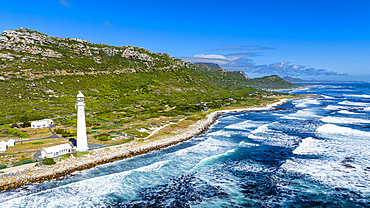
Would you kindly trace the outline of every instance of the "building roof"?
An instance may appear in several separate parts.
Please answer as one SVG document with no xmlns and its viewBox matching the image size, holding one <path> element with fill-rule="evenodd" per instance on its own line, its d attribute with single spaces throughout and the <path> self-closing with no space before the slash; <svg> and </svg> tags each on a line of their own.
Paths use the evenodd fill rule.
<svg viewBox="0 0 370 208">
<path fill-rule="evenodd" d="M 44 148 L 42 149 L 48 153 L 58 152 L 62 150 L 71 149 L 72 149 L 72 146 L 70 144 L 66 143 L 64 144 L 58 145 Z"/>
<path fill-rule="evenodd" d="M 51 119 L 43 119 L 45 120 L 31 121 L 31 125 L 33 122 L 34 124 L 38 123 L 45 124 L 43 123 L 53 122 L 53 120 Z"/>
</svg>

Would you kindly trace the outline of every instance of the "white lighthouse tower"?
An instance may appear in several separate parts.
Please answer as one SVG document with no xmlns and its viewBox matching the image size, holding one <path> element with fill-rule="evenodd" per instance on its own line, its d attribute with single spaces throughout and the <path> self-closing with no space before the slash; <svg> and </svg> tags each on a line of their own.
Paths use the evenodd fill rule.
<svg viewBox="0 0 370 208">
<path fill-rule="evenodd" d="M 84 95 L 83 95 L 80 90 L 79 93 L 77 96 L 77 101 L 76 105 L 77 109 L 77 132 L 76 147 L 76 151 L 86 151 L 88 150 L 87 139 L 86 129 L 85 114 L 84 107 L 85 109 L 84 99 Z"/>
</svg>

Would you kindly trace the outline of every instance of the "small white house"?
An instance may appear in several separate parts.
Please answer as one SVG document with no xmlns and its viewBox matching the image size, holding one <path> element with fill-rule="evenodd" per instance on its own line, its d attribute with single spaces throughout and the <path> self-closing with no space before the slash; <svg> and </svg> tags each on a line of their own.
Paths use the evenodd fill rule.
<svg viewBox="0 0 370 208">
<path fill-rule="evenodd" d="M 31 127 L 34 128 L 43 128 L 47 127 L 52 124 L 53 124 L 53 121 L 50 119 L 43 119 L 45 120 L 33 121 L 31 123 Z"/>
<path fill-rule="evenodd" d="M 44 158 L 50 158 L 59 156 L 67 154 L 72 152 L 72 146 L 70 144 L 66 143 L 67 144 L 63 144 L 50 147 L 44 148 L 41 151 L 41 157 Z"/>
<path fill-rule="evenodd" d="M 7 142 L 3 141 L 0 141 L 0 152 L 5 152 L 6 151 L 8 146 L 7 147 Z"/>
<path fill-rule="evenodd" d="M 7 141 L 7 146 L 10 147 L 15 145 L 15 140 L 13 139 L 11 139 Z"/>
</svg>

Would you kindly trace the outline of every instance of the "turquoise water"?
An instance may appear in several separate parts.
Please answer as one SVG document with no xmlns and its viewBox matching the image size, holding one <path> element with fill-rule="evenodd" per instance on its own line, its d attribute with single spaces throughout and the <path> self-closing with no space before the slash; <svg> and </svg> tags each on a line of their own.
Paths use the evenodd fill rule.
<svg viewBox="0 0 370 208">
<path fill-rule="evenodd" d="M 24 186 L 15 190 L 0 193 L 0 207 L 244 207 L 248 206 L 257 207 L 370 207 L 370 84 L 321 84 L 293 91 L 291 93 L 324 95 L 320 98 L 313 98 L 290 101 L 274 111 L 251 112 L 226 114 L 220 117 L 207 133 L 175 146 L 133 158 L 98 166 L 92 169 L 81 171 L 57 180 Z"/>
</svg>

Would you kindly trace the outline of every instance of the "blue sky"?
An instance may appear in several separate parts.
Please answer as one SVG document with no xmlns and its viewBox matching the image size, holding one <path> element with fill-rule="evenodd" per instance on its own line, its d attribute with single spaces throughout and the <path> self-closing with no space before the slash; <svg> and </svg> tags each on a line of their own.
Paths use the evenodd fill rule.
<svg viewBox="0 0 370 208">
<path fill-rule="evenodd" d="M 144 47 L 154 52 L 166 52 L 170 55 L 194 62 L 214 62 L 229 70 L 241 70 L 253 77 L 274 74 L 321 80 L 370 80 L 370 1 L 360 0 L 306 0 L 252 1 L 246 0 L 214 1 L 172 1 L 162 0 L 120 1 L 50 0 L 28 1 L 0 1 L 0 30 L 16 29 L 24 27 L 59 37 L 77 37 L 95 42 L 118 46 L 129 45 Z"/>
</svg>

